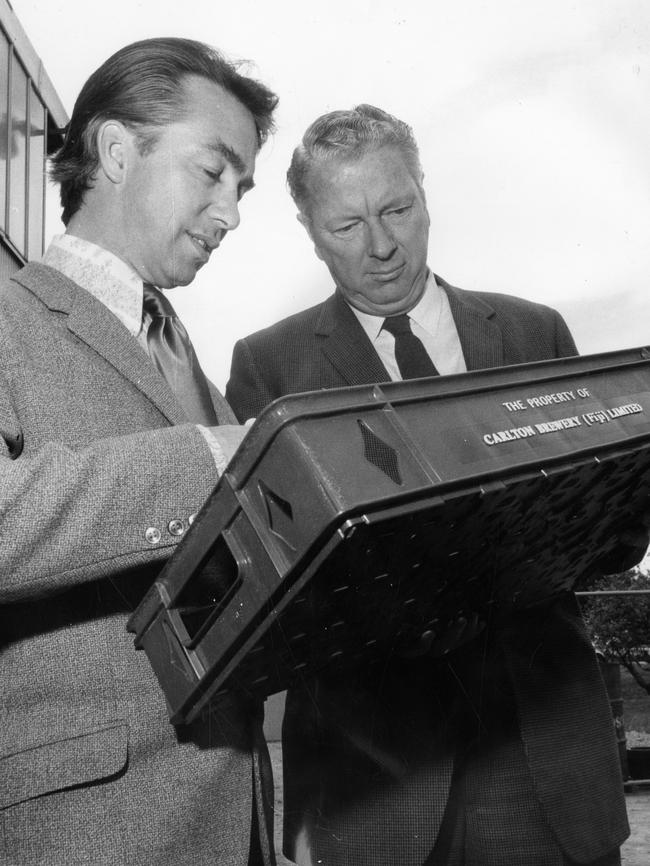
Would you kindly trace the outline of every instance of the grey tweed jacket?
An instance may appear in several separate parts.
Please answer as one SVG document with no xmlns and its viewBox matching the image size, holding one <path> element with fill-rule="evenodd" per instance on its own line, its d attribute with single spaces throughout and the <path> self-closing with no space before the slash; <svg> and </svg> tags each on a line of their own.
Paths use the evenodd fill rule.
<svg viewBox="0 0 650 866">
<path fill-rule="evenodd" d="M 213 460 L 201 433 L 188 423 L 178 402 L 139 344 L 104 305 L 59 273 L 43 265 L 30 264 L 0 289 L 0 680 L 2 684 L 0 736 L 0 863 L 13 866 L 41 864 L 144 864 L 244 866 L 248 861 L 253 808 L 259 809 L 256 823 L 265 828 L 259 843 L 264 863 L 273 862 L 262 805 L 261 778 L 265 756 L 258 708 L 241 704 L 213 710 L 192 726 L 175 728 L 169 723 L 164 698 L 144 654 L 136 651 L 125 629 L 126 619 L 179 541 L 169 523 L 180 520 L 185 528 L 218 480 Z M 233 423 L 233 414 L 215 388 L 213 395 L 219 423 Z"/>
<path fill-rule="evenodd" d="M 324 861 L 338 864 L 422 866 L 435 842 L 448 798 L 454 755 L 442 739 L 443 727 L 437 704 L 442 681 L 433 663 L 386 665 L 380 684 L 317 682 L 289 692 L 284 731 L 285 755 L 285 846 L 290 854 L 297 834 L 314 825 L 309 842 Z M 496 642 L 504 664 L 487 683 L 487 692 L 495 693 L 500 677 L 506 676 L 516 704 L 519 728 L 536 797 L 562 850 L 575 862 L 591 863 L 619 846 L 629 833 L 610 711 L 594 655 L 572 595 L 540 614 L 501 630 Z M 269 401 L 290 393 L 387 381 L 389 376 L 354 314 L 336 293 L 326 301 L 236 342 L 226 397 L 241 420 L 257 416 Z M 507 295 L 462 291 L 435 277 L 447 293 L 469 371 L 568 356 L 577 350 L 564 320 L 554 309 Z M 484 663 L 480 653 L 466 668 L 470 678 L 480 672 Z"/>
</svg>

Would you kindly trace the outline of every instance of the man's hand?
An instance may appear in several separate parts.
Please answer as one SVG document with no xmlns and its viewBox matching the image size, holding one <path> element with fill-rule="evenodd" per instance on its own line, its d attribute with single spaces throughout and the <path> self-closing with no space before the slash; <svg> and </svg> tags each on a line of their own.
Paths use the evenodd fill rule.
<svg viewBox="0 0 650 866">
<path fill-rule="evenodd" d="M 221 475 L 246 436 L 255 419 L 250 419 L 243 425 L 223 425 L 212 427 L 197 426 L 204 437 L 213 455 L 217 469 Z"/>
<path fill-rule="evenodd" d="M 215 428 L 211 428 L 211 432 L 214 433 L 219 443 L 227 462 L 229 462 L 248 433 L 253 422 L 252 420 L 243 425 L 222 425 Z"/>
</svg>

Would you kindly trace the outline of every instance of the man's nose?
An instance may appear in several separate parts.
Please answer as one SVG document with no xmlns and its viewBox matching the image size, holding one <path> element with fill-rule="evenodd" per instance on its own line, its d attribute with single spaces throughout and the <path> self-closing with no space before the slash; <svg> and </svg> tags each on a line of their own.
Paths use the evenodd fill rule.
<svg viewBox="0 0 650 866">
<path fill-rule="evenodd" d="M 216 190 L 208 210 L 209 217 L 217 222 L 220 229 L 227 231 L 235 230 L 240 222 L 239 203 L 237 189 L 220 188 Z"/>
<path fill-rule="evenodd" d="M 384 260 L 390 258 L 394 252 L 397 245 L 392 235 L 386 228 L 380 218 L 368 223 L 368 249 L 369 253 L 372 257 Z"/>
</svg>

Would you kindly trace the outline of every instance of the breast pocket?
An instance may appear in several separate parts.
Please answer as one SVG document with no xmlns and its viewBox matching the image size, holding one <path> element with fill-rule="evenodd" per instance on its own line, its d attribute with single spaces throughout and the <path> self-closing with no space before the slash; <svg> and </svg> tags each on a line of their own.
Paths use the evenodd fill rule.
<svg viewBox="0 0 650 866">
<path fill-rule="evenodd" d="M 126 767 L 128 755 L 128 727 L 126 723 L 121 722 L 64 739 L 35 746 L 0 758 L 0 809 L 5 809 L 18 803 L 68 788 L 98 783 L 119 773 Z"/>
</svg>

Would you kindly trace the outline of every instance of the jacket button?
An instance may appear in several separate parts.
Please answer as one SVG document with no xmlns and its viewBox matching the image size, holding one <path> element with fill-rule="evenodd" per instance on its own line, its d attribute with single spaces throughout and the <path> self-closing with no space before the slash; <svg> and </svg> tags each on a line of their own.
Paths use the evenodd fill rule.
<svg viewBox="0 0 650 866">
<path fill-rule="evenodd" d="M 148 542 L 153 545 L 158 544 L 161 539 L 161 533 L 159 529 L 155 527 L 149 527 L 145 532 L 145 537 Z"/>
<path fill-rule="evenodd" d="M 178 519 L 174 519 L 169 522 L 168 526 L 168 530 L 171 535 L 178 536 L 182 535 L 184 531 L 184 526 L 182 521 Z"/>
</svg>

